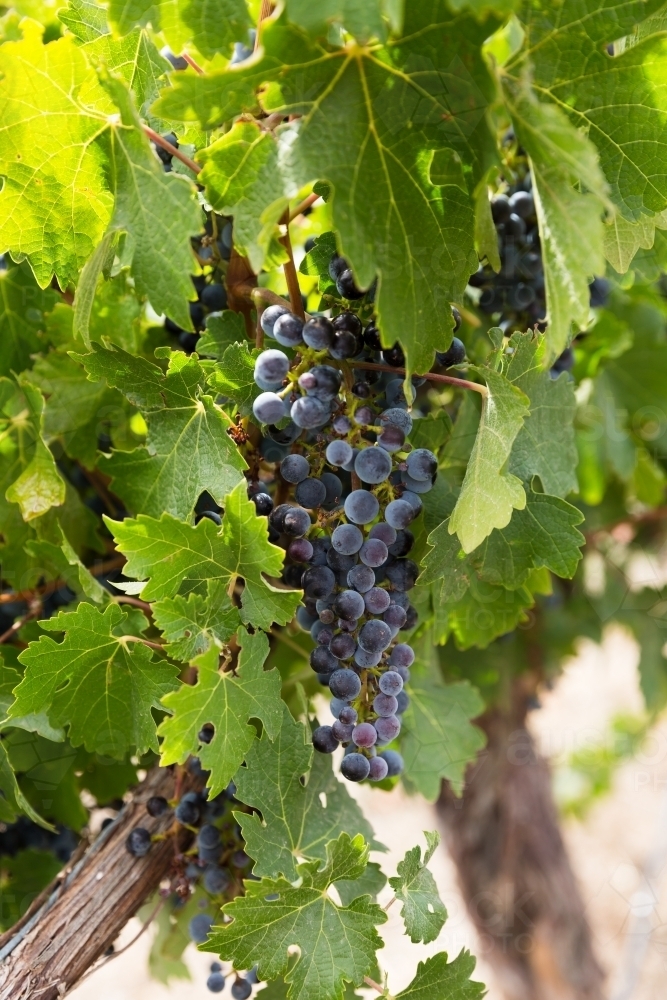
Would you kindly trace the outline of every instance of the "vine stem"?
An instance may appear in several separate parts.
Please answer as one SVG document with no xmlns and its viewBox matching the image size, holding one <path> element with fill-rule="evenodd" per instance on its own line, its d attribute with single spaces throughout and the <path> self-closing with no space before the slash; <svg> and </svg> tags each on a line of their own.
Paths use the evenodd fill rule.
<svg viewBox="0 0 667 1000">
<path fill-rule="evenodd" d="M 389 901 L 383 908 L 385 912 L 387 912 L 395 902 L 397 897 L 393 896 Z"/>
<path fill-rule="evenodd" d="M 384 994 L 385 992 L 384 988 L 377 983 L 368 976 L 364 976 L 364 981 L 367 985 L 376 990 L 379 994 Z"/>
<path fill-rule="evenodd" d="M 148 126 L 143 125 L 143 131 L 151 140 L 187 166 L 197 175 L 201 170 L 201 166 Z"/>
<path fill-rule="evenodd" d="M 464 389 L 476 391 L 483 396 L 488 397 L 488 390 L 486 386 L 463 379 L 429 372 L 427 373 L 415 373 L 418 377 L 433 381 L 440 382 L 453 385 Z M 405 375 L 407 371 L 403 368 L 368 362 L 361 362 L 354 360 L 351 363 L 355 369 L 361 369 L 379 371 Z"/>
<path fill-rule="evenodd" d="M 283 269 L 288 289 L 290 302 L 291 311 L 297 315 L 303 320 L 305 320 L 305 315 L 298 278 L 294 261 L 289 231 L 289 223 L 290 217 L 289 210 L 286 210 L 281 220 L 285 227 L 285 234 L 279 239 L 288 254 L 288 260 L 283 264 Z"/>
<path fill-rule="evenodd" d="M 291 211 L 289 215 L 289 220 L 292 221 L 300 215 L 317 201 L 320 196 L 314 192 L 313 192 Z"/>
<path fill-rule="evenodd" d="M 124 635 L 118 638 L 118 642 L 129 642 L 129 641 L 142 643 L 146 646 L 164 653 L 164 645 L 143 638 L 130 635 Z"/>
<path fill-rule="evenodd" d="M 271 0 L 262 0 L 258 18 L 256 35 L 255 38 L 254 49 L 256 52 L 259 46 L 260 34 L 260 29 L 263 21 L 270 17 L 273 5 Z"/>
<path fill-rule="evenodd" d="M 204 70 L 196 62 L 191 56 L 184 52 L 182 56 L 189 65 L 200 75 L 204 75 Z"/>
</svg>

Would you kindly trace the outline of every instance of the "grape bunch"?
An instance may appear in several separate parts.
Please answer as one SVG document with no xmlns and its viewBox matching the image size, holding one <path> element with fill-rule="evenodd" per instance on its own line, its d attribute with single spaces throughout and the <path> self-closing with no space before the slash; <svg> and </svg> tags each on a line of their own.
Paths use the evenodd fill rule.
<svg viewBox="0 0 667 1000">
<path fill-rule="evenodd" d="M 418 567 L 408 556 L 415 540 L 409 527 L 422 511 L 421 495 L 431 490 L 437 473 L 437 457 L 425 448 L 412 448 L 407 440 L 413 421 L 408 409 L 420 380 L 414 378 L 406 399 L 404 379 L 363 367 L 368 362 L 400 367 L 405 362 L 399 345 L 384 351 L 373 320 L 364 327 L 356 313 L 346 309 L 331 319 L 319 314 L 305 321 L 281 305 L 269 306 L 260 317 L 264 335 L 279 346 L 266 348 L 256 359 L 254 377 L 261 392 L 254 401 L 253 412 L 265 432 L 261 448 L 265 460 L 280 463 L 273 497 L 260 479 L 249 482 L 249 493 L 259 514 L 268 516 L 270 539 L 286 548 L 285 584 L 304 589 L 304 602 L 297 614 L 299 624 L 309 631 L 316 645 L 310 655 L 311 667 L 332 695 L 331 710 L 336 722 L 315 729 L 312 742 L 318 751 L 330 754 L 341 744 L 346 748 L 340 771 L 349 781 L 378 780 L 401 773 L 402 759 L 389 745 L 397 738 L 409 699 L 404 689 L 415 653 L 399 634 L 415 627 L 418 616 L 407 595 L 418 577 Z M 342 258 L 334 257 L 330 270 L 341 284 L 349 278 Z M 458 363 L 465 354 L 464 346 L 456 341 L 450 351 Z"/>
<path fill-rule="evenodd" d="M 544 330 L 546 325 L 546 290 L 539 232 L 530 171 L 526 170 L 523 176 L 507 187 L 506 191 L 495 195 L 491 202 L 491 211 L 498 239 L 501 268 L 496 274 L 489 264 L 482 265 L 469 279 L 469 286 L 479 290 L 478 306 L 485 313 L 493 317 L 506 335 L 533 327 Z M 604 278 L 596 276 L 589 286 L 591 307 L 599 307 L 605 305 L 611 284 Z M 568 346 L 550 370 L 553 377 L 572 369 L 574 362 L 574 352 Z"/>
</svg>

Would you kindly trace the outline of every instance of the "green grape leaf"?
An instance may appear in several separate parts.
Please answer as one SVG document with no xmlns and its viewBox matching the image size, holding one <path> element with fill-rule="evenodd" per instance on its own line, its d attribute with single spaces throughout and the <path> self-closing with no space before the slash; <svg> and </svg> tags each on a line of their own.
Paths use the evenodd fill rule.
<svg viewBox="0 0 667 1000">
<path fill-rule="evenodd" d="M 255 360 L 262 351 L 255 349 L 251 350 L 247 342 L 232 344 L 225 349 L 222 359 L 208 376 L 208 384 L 217 393 L 233 400 L 237 404 L 240 414 L 247 417 L 252 411 L 252 403 L 261 391 L 254 379 Z"/>
<path fill-rule="evenodd" d="M 314 238 L 314 245 L 305 255 L 299 267 L 299 271 L 304 274 L 319 277 L 319 290 L 323 292 L 328 289 L 335 289 L 335 284 L 329 274 L 329 264 L 333 255 L 338 252 L 334 232 L 326 232 Z"/>
<path fill-rule="evenodd" d="M 452 320 L 449 302 L 458 299 L 478 261 L 473 242 L 474 214 L 469 195 L 456 183 L 437 186 L 430 176 L 432 155 L 426 146 L 451 147 L 478 175 L 495 156 L 495 145 L 484 116 L 485 103 L 493 99 L 493 85 L 482 57 L 481 44 L 496 25 L 490 19 L 481 24 L 468 14 L 453 16 L 441 0 L 433 6 L 407 5 L 404 35 L 378 59 L 358 49 L 338 48 L 332 51 L 308 39 L 283 16 L 267 23 L 262 32 L 263 57 L 233 71 L 215 72 L 196 81 L 181 79 L 159 101 L 154 112 L 169 118 L 199 118 L 205 127 L 257 106 L 256 89 L 266 83 L 261 99 L 264 110 L 298 117 L 278 131 L 279 159 L 285 193 L 296 191 L 317 179 L 326 181 L 335 192 L 330 203 L 342 251 L 351 263 L 359 286 L 367 289 L 378 275 L 376 306 L 384 342 L 389 346 L 398 340 L 405 350 L 410 370 L 428 371 L 435 349 L 444 350 L 451 340 Z M 401 281 L 394 278 L 400 260 Z"/>
<path fill-rule="evenodd" d="M 83 564 L 68 541 L 60 525 L 56 525 L 56 530 L 58 537 L 56 543 L 43 539 L 32 540 L 26 543 L 26 550 L 44 570 L 45 576 L 54 580 L 61 580 L 80 598 L 86 597 L 95 603 L 104 606 L 110 600 L 109 593 L 96 579 Z"/>
<path fill-rule="evenodd" d="M 636 222 L 630 222 L 618 213 L 608 221 L 604 228 L 604 250 L 605 258 L 619 274 L 624 274 L 627 270 L 640 249 L 649 250 L 653 248 L 656 236 L 656 228 L 663 229 L 667 228 L 667 213 L 663 212 Z"/>
<path fill-rule="evenodd" d="M 131 262 L 131 272 L 140 295 L 146 295 L 157 312 L 166 314 L 184 329 L 192 329 L 188 301 L 195 296 L 190 277 L 194 264 L 189 238 L 202 230 L 201 211 L 196 201 L 194 185 L 184 178 L 173 173 L 165 173 L 145 136 L 124 84 L 118 78 L 107 78 L 106 85 L 120 111 L 122 126 L 111 130 L 109 138 L 115 206 L 109 229 L 126 233 L 125 255 Z"/>
<path fill-rule="evenodd" d="M 167 641 L 166 652 L 173 658 L 186 662 L 206 652 L 212 643 L 225 644 L 237 630 L 240 623 L 238 609 L 233 606 L 224 588 L 219 581 L 208 581 L 206 598 L 191 592 L 187 598 L 181 595 L 155 602 L 152 607 L 153 619 Z"/>
<path fill-rule="evenodd" d="M 3 892 L 0 904 L 0 926 L 6 931 L 24 917 L 27 908 L 53 880 L 62 868 L 62 862 L 53 854 L 44 850 L 28 848 L 19 852 L 12 857 L 2 856 L 3 884 Z"/>
<path fill-rule="evenodd" d="M 15 821 L 19 813 L 25 814 L 35 823 L 53 832 L 53 827 L 40 816 L 25 797 L 18 784 L 14 770 L 9 759 L 4 739 L 0 744 L 0 821 L 10 823 Z"/>
<path fill-rule="evenodd" d="M 664 57 L 664 35 L 658 22 L 654 34 L 639 33 L 640 42 L 633 44 L 636 26 L 663 5 L 661 0 L 637 0 L 619 6 L 592 0 L 563 0 L 556 19 L 548 4 L 524 3 L 519 15 L 525 34 L 525 45 L 504 67 L 504 77 L 520 78 L 527 70 L 536 93 L 543 99 L 553 102 L 597 149 L 601 168 L 610 188 L 611 197 L 625 218 L 635 222 L 667 207 L 667 176 L 655 169 L 654 143 L 660 141 L 663 132 L 665 105 L 662 87 L 659 83 Z M 611 57 L 606 50 L 607 44 L 628 35 L 623 51 Z M 628 109 L 628 94 L 632 94 L 632 109 Z M 643 141 L 636 141 L 639 128 Z"/>
<path fill-rule="evenodd" d="M 387 879 L 377 863 L 370 862 L 361 876 L 353 880 L 339 880 L 336 884 L 336 889 L 343 905 L 348 906 L 356 899 L 364 895 L 370 895 L 375 902 L 377 896 L 387 883 Z"/>
<path fill-rule="evenodd" d="M 297 859 L 326 859 L 326 844 L 345 831 L 351 835 L 359 833 L 377 849 L 380 845 L 372 843 L 373 832 L 358 806 L 332 771 L 331 758 L 313 752 L 312 745 L 306 742 L 306 731 L 303 725 L 293 720 L 288 710 L 284 706 L 280 731 L 272 740 L 265 734 L 253 744 L 234 779 L 240 800 L 255 810 L 252 814 L 240 813 L 235 815 L 241 827 L 247 853 L 255 860 L 254 874 L 276 878 L 280 875 L 291 881 L 297 878 Z M 307 783 L 302 783 L 303 775 L 308 775 Z"/>
<path fill-rule="evenodd" d="M 219 668 L 219 649 L 214 645 L 194 661 L 199 671 L 196 685 L 183 684 L 178 690 L 165 695 L 163 706 L 172 714 L 161 723 L 158 733 L 161 738 L 161 764 L 183 763 L 191 753 L 200 757 L 203 767 L 211 772 L 208 783 L 213 798 L 227 786 L 250 748 L 256 735 L 254 727 L 247 722 L 251 718 L 260 719 L 269 738 L 275 738 L 279 731 L 283 705 L 280 696 L 281 677 L 276 669 L 265 671 L 263 665 L 269 650 L 268 637 L 261 631 L 251 634 L 240 628 L 236 638 L 241 649 L 235 672 Z M 204 724 L 214 724 L 215 731 L 210 743 L 201 743 L 198 736 Z"/>
<path fill-rule="evenodd" d="M 466 557 L 457 540 L 449 534 L 447 519 L 439 525 L 428 535 L 428 544 L 432 547 L 423 560 L 423 571 L 419 579 L 419 584 L 442 583 L 441 595 L 446 603 L 460 601 L 471 582 L 476 582 L 473 597 L 484 603 L 492 603 L 489 591 L 478 586 L 479 580 L 509 589 L 520 588 L 525 584 L 533 571 L 545 567 L 561 577 L 571 579 L 576 572 L 585 538 L 575 526 L 584 520 L 579 510 L 559 498 L 529 491 L 525 508 L 514 511 L 509 524 L 504 529 L 495 529 L 480 546 Z M 480 617 L 490 621 L 489 613 Z"/>
<path fill-rule="evenodd" d="M 405 778 L 408 784 L 430 801 L 435 801 L 440 793 L 442 778 L 450 781 L 455 792 L 461 794 L 465 769 L 484 745 L 484 735 L 470 721 L 482 712 L 484 705 L 477 691 L 466 682 L 445 684 L 437 672 L 437 666 L 427 671 L 413 670 L 410 686 L 410 704 L 403 717 L 403 729 L 401 735 L 401 750 L 405 763 Z"/>
<path fill-rule="evenodd" d="M 93 64 L 100 62 L 109 70 L 117 73 L 125 82 L 136 98 L 137 106 L 141 109 L 156 100 L 159 94 L 161 79 L 171 67 L 158 50 L 146 32 L 137 30 L 120 39 L 113 38 L 110 33 L 106 33 L 86 42 L 81 48 Z"/>
<path fill-rule="evenodd" d="M 275 239 L 275 227 L 287 205 L 278 162 L 278 145 L 272 133 L 262 130 L 258 122 L 237 121 L 225 135 L 198 153 L 198 160 L 204 165 L 197 181 L 205 186 L 206 198 L 215 210 L 223 215 L 234 215 L 234 244 L 247 257 L 254 271 L 261 272 L 270 245 Z"/>
<path fill-rule="evenodd" d="M 505 87 L 518 140 L 529 154 L 533 184 L 532 188 L 540 234 L 547 298 L 547 325 L 546 340 L 549 359 L 553 360 L 563 352 L 571 337 L 573 323 L 581 330 L 589 323 L 589 282 L 595 274 L 604 273 L 603 234 L 602 212 L 607 203 L 607 185 L 598 164 L 596 149 L 591 140 L 571 123 L 560 109 L 551 105 L 538 103 L 527 86 Z M 576 190 L 576 184 L 586 185 L 586 193 Z"/>
<path fill-rule="evenodd" d="M 375 38 L 383 40 L 387 33 L 387 25 L 383 18 L 385 3 L 380 0 L 371 0 L 362 4 L 355 0 L 321 0 L 316 5 L 304 0 L 287 0 L 286 7 L 290 21 L 298 25 L 311 34 L 326 37 L 332 26 L 345 27 L 359 42 L 363 43 Z"/>
<path fill-rule="evenodd" d="M 224 499 L 225 512 L 221 529 L 205 517 L 195 526 L 188 525 L 165 513 L 160 520 L 143 515 L 121 522 L 107 521 L 118 548 L 127 558 L 125 574 L 147 582 L 140 594 L 145 601 L 175 596 L 183 580 L 192 581 L 222 580 L 229 592 L 239 576 L 245 585 L 241 595 L 241 618 L 244 623 L 269 630 L 273 622 L 284 625 L 293 617 L 301 595 L 300 591 L 277 590 L 265 581 L 263 573 L 277 578 L 282 570 L 284 551 L 268 541 L 267 519 L 257 515 L 254 504 L 247 497 L 245 480 Z"/>
<path fill-rule="evenodd" d="M 481 546 L 470 555 L 469 559 L 483 580 L 511 589 L 523 586 L 534 569 L 545 567 L 562 578 L 572 579 L 582 556 L 581 548 L 585 541 L 584 535 L 574 526 L 584 521 L 583 513 L 558 497 L 530 492 L 524 509 L 514 511 L 510 524 L 501 530 L 494 530 Z M 437 530 L 429 538 L 430 544 L 438 545 Z"/>
<path fill-rule="evenodd" d="M 108 385 L 119 388 L 144 413 L 148 428 L 146 445 L 131 452 L 116 451 L 102 465 L 113 479 L 113 490 L 132 511 L 155 515 L 166 511 L 177 517 L 190 517 L 200 493 L 206 489 L 218 502 L 239 482 L 245 463 L 228 433 L 232 421 L 204 392 L 205 376 L 200 364 L 184 355 L 177 355 L 166 375 L 155 365 L 141 358 L 135 358 L 120 349 L 110 351 L 94 345 L 93 354 L 72 357 L 83 364 L 91 380 L 105 379 Z"/>
<path fill-rule="evenodd" d="M 29 367 L 31 354 L 38 352 L 44 346 L 39 337 L 44 327 L 44 313 L 51 311 L 58 300 L 57 292 L 49 289 L 41 290 L 27 264 L 16 265 L 9 261 L 8 266 L 0 272 L 0 336 L 2 344 L 0 355 L 0 376 L 20 372 Z"/>
<path fill-rule="evenodd" d="M 70 743 L 74 746 L 84 745 L 88 751 L 121 758 L 131 747 L 141 753 L 158 747 L 152 710 L 161 708 L 160 699 L 177 684 L 177 668 L 165 661 L 156 660 L 154 653 L 140 642 L 127 640 L 123 628 L 128 618 L 118 605 L 111 604 L 102 612 L 88 603 L 80 603 L 75 611 L 64 611 L 40 624 L 43 630 L 66 633 L 61 643 L 44 634 L 20 654 L 19 660 L 25 667 L 25 675 L 15 693 L 16 699 L 10 710 L 10 718 L 46 711 L 53 726 L 68 726 Z"/>
<path fill-rule="evenodd" d="M 34 808 L 42 812 L 50 818 L 79 832 L 88 820 L 88 812 L 81 800 L 81 790 L 76 773 L 81 763 L 82 754 L 65 741 L 55 742 L 35 732 L 29 732 L 16 728 L 3 734 L 10 762 L 17 775 L 21 789 Z"/>
<path fill-rule="evenodd" d="M 217 360 L 221 360 L 227 347 L 245 340 L 246 336 L 244 321 L 242 315 L 231 310 L 225 310 L 219 314 L 211 314 L 207 317 L 205 329 L 197 342 L 197 352 L 199 356 L 212 357 Z"/>
<path fill-rule="evenodd" d="M 444 643 L 451 633 L 460 649 L 468 649 L 474 646 L 484 648 L 495 639 L 512 631 L 528 620 L 526 612 L 535 602 L 528 578 L 527 584 L 511 589 L 494 585 L 478 579 L 460 594 L 450 595 L 445 580 L 440 591 L 436 583 L 433 590 L 433 605 L 435 616 L 434 628 L 440 644 Z"/>
<path fill-rule="evenodd" d="M 530 411 L 514 442 L 509 462 L 510 471 L 527 483 L 537 474 L 546 493 L 561 497 L 578 490 L 576 473 L 577 457 L 574 428 L 574 417 L 576 406 L 573 381 L 564 373 L 554 380 L 544 368 L 544 339 L 528 333 L 513 335 L 509 344 L 514 349 L 505 372 L 506 378 L 528 396 Z"/>
<path fill-rule="evenodd" d="M 327 844 L 327 864 L 321 869 L 319 859 L 298 865 L 299 882 L 295 885 L 282 878 L 245 882 L 245 894 L 222 908 L 225 915 L 232 918 L 230 923 L 213 928 L 202 950 L 215 952 L 238 968 L 248 968 L 257 963 L 259 978 L 269 980 L 282 976 L 291 984 L 287 996 L 292 1000 L 343 1000 L 345 980 L 358 986 L 375 961 L 375 951 L 383 945 L 375 927 L 387 921 L 386 913 L 366 895 L 358 898 L 348 907 L 338 907 L 327 894 L 327 888 L 341 879 L 356 879 L 364 873 L 368 859 L 368 849 L 360 834 L 353 839 L 343 832 L 337 840 Z M 289 969 L 288 948 L 298 944 L 300 953 L 298 961 Z M 266 896 L 278 896 L 267 905 Z"/>
<path fill-rule="evenodd" d="M 212 58 L 216 53 L 229 54 L 234 42 L 245 40 L 252 23 L 244 0 L 209 0 L 205 4 L 194 0 L 143 0 L 110 0 L 108 9 L 110 21 L 119 34 L 125 34 L 138 25 L 144 25 L 150 22 L 155 30 L 163 33 L 170 46 L 179 54 L 186 45 L 192 44 L 207 58 Z"/>
<path fill-rule="evenodd" d="M 46 396 L 43 419 L 44 437 L 50 443 L 57 439 L 61 439 L 68 456 L 80 460 L 89 470 L 94 468 L 98 455 L 97 448 L 101 422 L 115 413 L 125 404 L 119 392 L 109 387 L 104 381 L 92 382 L 86 378 L 84 370 L 68 355 L 53 351 L 38 360 L 28 377 Z"/>
<path fill-rule="evenodd" d="M 0 492 L 10 504 L 18 504 L 23 520 L 28 521 L 41 517 L 52 507 L 61 505 L 65 502 L 66 490 L 65 483 L 57 469 L 54 457 L 43 440 L 42 433 L 44 399 L 37 388 L 25 382 L 19 387 L 9 379 L 0 378 L 0 428 L 3 435 L 3 461 L 0 470 Z"/>
<path fill-rule="evenodd" d="M 0 174 L 5 179 L 0 199 L 1 250 L 27 257 L 40 287 L 47 288 L 54 274 L 62 288 L 76 284 L 80 269 L 100 241 L 111 215 L 113 200 L 105 182 L 105 155 L 96 140 L 107 129 L 107 117 L 116 110 L 72 37 L 63 37 L 43 46 L 39 27 L 33 22 L 24 22 L 25 39 L 0 46 L 0 105 L 3 125 L 0 131 Z"/>
<path fill-rule="evenodd" d="M 470 980 L 476 964 L 475 958 L 466 950 L 462 950 L 452 962 L 448 963 L 446 953 L 440 953 L 419 963 L 415 977 L 409 985 L 396 996 L 395 1000 L 481 1000 L 485 992 L 485 985 Z"/>
<path fill-rule="evenodd" d="M 82 42 L 88 42 L 108 33 L 106 9 L 94 0 L 68 0 L 67 6 L 58 11 L 58 19 Z"/>
<path fill-rule="evenodd" d="M 483 400 L 481 419 L 459 496 L 449 522 L 449 533 L 457 534 L 464 552 L 471 552 L 496 528 L 504 528 L 509 522 L 514 508 L 524 508 L 526 500 L 524 488 L 518 478 L 505 470 L 506 463 L 518 434 L 529 411 L 529 400 L 525 393 L 511 383 L 500 373 L 488 368 L 478 368 L 471 366 L 469 370 L 478 373 L 486 382 L 488 391 Z"/>
<path fill-rule="evenodd" d="M 447 918 L 447 911 L 439 896 L 435 881 L 427 865 L 440 841 L 439 833 L 431 833 L 424 831 L 427 844 L 427 849 L 422 862 L 420 846 L 416 846 L 407 852 L 404 858 L 397 866 L 397 876 L 389 878 L 389 884 L 397 897 L 403 904 L 401 911 L 407 933 L 413 943 L 421 942 L 428 943 L 437 938 Z"/>
</svg>

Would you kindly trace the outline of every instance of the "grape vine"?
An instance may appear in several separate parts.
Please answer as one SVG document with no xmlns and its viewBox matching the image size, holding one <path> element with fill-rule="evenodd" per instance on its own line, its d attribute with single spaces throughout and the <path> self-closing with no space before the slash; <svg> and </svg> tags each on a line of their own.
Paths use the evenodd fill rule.
<svg viewBox="0 0 667 1000">
<path fill-rule="evenodd" d="M 435 954 L 397 985 L 382 971 L 382 929 L 393 901 L 411 942 L 435 942 L 447 916 L 428 865 L 439 838 L 432 832 L 387 876 L 371 854 L 382 850 L 348 783 L 367 783 L 373 794 L 462 795 L 466 773 L 484 744 L 485 711 L 502 711 L 519 675 L 532 691 L 553 678 L 580 634 L 597 635 L 610 615 L 628 625 L 642 646 L 642 688 L 652 711 L 667 700 L 667 669 L 648 587 L 641 611 L 624 603 L 618 565 L 659 536 L 667 479 L 664 416 L 667 173 L 655 168 L 664 115 L 658 73 L 664 62 L 662 4 L 563 0 L 557 21 L 546 2 L 284 3 L 99 3 L 70 0 L 62 10 L 19 0 L 0 17 L 0 698 L 0 872 L 14 896 L 3 908 L 0 983 L 14 973 L 63 862 L 75 867 L 122 829 L 121 855 L 137 876 L 155 866 L 142 915 L 155 929 L 150 964 L 166 977 L 185 972 L 180 956 L 188 938 L 213 956 L 207 989 L 238 999 L 340 1000 L 365 986 L 388 998 L 474 1000 L 483 993 L 470 954 Z M 593 594 L 581 565 L 592 552 L 606 563 L 605 595 Z M 174 796 L 141 796 L 155 774 L 173 778 Z M 629 524 L 623 557 L 608 528 Z M 25 926 L 17 899 L 36 901 Z M 73 966 L 62 981 L 70 989 L 84 972 Z M 156 864 L 166 840 L 174 857 Z M 96 956 L 112 960 L 112 940 Z"/>
</svg>

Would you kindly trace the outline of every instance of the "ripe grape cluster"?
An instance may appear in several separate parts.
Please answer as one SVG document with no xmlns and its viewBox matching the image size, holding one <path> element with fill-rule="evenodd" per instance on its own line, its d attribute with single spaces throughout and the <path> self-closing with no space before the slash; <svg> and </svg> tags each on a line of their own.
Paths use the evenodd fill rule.
<svg viewBox="0 0 667 1000">
<path fill-rule="evenodd" d="M 501 267 L 496 274 L 489 264 L 482 265 L 469 279 L 469 286 L 479 290 L 478 306 L 485 313 L 493 317 L 506 335 L 533 327 L 544 330 L 546 323 L 546 288 L 538 225 L 530 171 L 526 170 L 523 176 L 507 187 L 506 192 L 496 194 L 490 205 L 498 240 Z M 596 276 L 589 286 L 591 307 L 599 307 L 605 305 L 611 285 L 605 278 Z M 570 371 L 574 364 L 574 353 L 569 346 L 556 361 L 551 370 L 552 378 L 564 371 Z"/>
<path fill-rule="evenodd" d="M 322 725 L 312 735 L 316 750 L 330 754 L 341 744 L 346 748 L 340 771 L 349 781 L 378 780 L 401 773 L 402 759 L 389 745 L 398 736 L 409 699 L 404 689 L 415 654 L 399 633 L 413 629 L 418 616 L 407 595 L 418 577 L 418 566 L 408 557 L 415 539 L 409 527 L 422 511 L 421 496 L 431 489 L 437 473 L 437 457 L 426 448 L 412 448 L 407 439 L 414 423 L 409 411 L 419 379 L 405 389 L 404 378 L 362 367 L 369 361 L 399 368 L 405 363 L 400 345 L 384 350 L 373 320 L 364 325 L 350 308 L 330 319 L 320 314 L 305 321 L 281 305 L 271 305 L 260 316 L 264 335 L 275 344 L 258 355 L 253 376 L 260 391 L 252 410 L 265 431 L 261 449 L 266 460 L 280 464 L 273 497 L 266 482 L 250 480 L 249 493 L 259 514 L 268 516 L 271 539 L 286 548 L 285 584 L 304 589 L 304 602 L 296 618 L 317 644 L 310 654 L 311 667 L 331 693 L 332 726 Z M 349 299 L 360 298 L 345 260 L 334 256 L 329 269 L 341 293 Z M 439 363 L 455 364 L 465 356 L 465 347 L 457 340 Z"/>
</svg>

